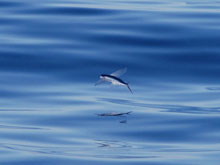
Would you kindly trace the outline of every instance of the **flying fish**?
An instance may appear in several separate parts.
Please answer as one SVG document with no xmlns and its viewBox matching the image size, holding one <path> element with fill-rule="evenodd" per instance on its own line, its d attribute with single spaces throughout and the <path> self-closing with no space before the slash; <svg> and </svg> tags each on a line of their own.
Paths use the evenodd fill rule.
<svg viewBox="0 0 220 165">
<path fill-rule="evenodd" d="M 101 74 L 99 78 L 100 78 L 98 82 L 94 85 L 96 86 L 105 82 L 109 82 L 114 85 L 117 85 L 126 86 L 132 94 L 133 94 L 133 93 L 128 83 L 123 81 L 123 80 L 118 77 L 122 76 L 125 72 L 126 74 L 127 68 L 123 68 L 123 69 L 118 70 L 110 74 Z"/>
</svg>

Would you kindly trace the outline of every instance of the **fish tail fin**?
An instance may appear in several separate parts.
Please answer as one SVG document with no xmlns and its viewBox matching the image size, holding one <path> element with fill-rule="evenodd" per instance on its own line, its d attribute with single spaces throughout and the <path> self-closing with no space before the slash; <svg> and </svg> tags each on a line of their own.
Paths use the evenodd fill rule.
<svg viewBox="0 0 220 165">
<path fill-rule="evenodd" d="M 133 112 L 131 111 L 130 111 L 126 113 L 128 115 Z"/>
<path fill-rule="evenodd" d="M 130 87 L 129 88 L 129 84 L 127 84 L 127 87 L 132 94 L 133 94 L 133 93 Z"/>
</svg>

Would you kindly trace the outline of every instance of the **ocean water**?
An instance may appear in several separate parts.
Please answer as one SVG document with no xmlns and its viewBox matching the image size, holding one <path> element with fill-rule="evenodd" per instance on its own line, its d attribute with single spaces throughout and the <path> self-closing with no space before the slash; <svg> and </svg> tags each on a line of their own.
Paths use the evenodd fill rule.
<svg viewBox="0 0 220 165">
<path fill-rule="evenodd" d="M 86 0 L 0 0 L 0 7 L 0 154 L 0 165 L 46 165 L 50 164 L 57 165 L 93 165 L 132 165 L 219 165 L 220 159 L 220 48 L 220 1 L 216 0 L 98 0 L 91 1 Z M 134 93 L 133 96 L 126 87 L 106 84 L 94 86 L 101 73 L 109 74 L 123 67 L 128 67 L 127 73 L 120 78 L 129 83 Z M 125 113 L 132 111 L 129 115 L 113 116 L 100 116 L 97 114 L 106 114 Z"/>
</svg>

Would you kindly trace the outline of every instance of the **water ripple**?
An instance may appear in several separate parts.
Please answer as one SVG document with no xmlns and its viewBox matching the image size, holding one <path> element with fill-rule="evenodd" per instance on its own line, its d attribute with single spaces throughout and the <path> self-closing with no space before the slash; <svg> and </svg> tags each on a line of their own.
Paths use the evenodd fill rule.
<svg viewBox="0 0 220 165">
<path fill-rule="evenodd" d="M 219 117 L 220 111 L 219 96 L 220 71 L 219 67 L 220 37 L 219 21 L 220 15 L 220 2 L 213 0 L 205 0 L 200 2 L 189 0 L 180 1 L 142 0 L 112 0 L 104 1 L 98 0 L 92 1 L 68 0 L 10 1 L 2 0 L 0 4 L 0 77 L 0 141 L 0 164 L 13 164 L 17 165 L 36 164 L 114 164 L 118 165 L 125 164 L 185 165 L 192 164 L 206 165 L 211 163 L 215 165 L 219 164 L 219 146 L 220 140 Z M 121 78 L 128 81 L 135 95 L 131 95 L 125 87 L 114 88 L 106 86 L 93 87 L 100 74 L 109 74 L 122 67 L 128 67 L 128 73 Z M 95 114 L 115 114 L 129 111 L 133 112 L 126 117 L 100 117 Z"/>
<path fill-rule="evenodd" d="M 201 107 L 189 106 L 177 105 L 159 104 L 154 104 L 140 103 L 129 100 L 122 99 L 106 98 L 98 98 L 98 100 L 107 102 L 115 104 L 123 105 L 127 105 L 137 107 L 151 108 L 158 109 L 162 112 L 170 112 L 181 113 L 198 114 L 219 114 L 220 112 L 220 107 Z"/>
</svg>

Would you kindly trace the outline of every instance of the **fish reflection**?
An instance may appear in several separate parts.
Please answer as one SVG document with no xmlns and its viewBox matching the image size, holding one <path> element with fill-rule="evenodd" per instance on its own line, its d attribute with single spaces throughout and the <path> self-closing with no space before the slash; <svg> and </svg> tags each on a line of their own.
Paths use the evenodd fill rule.
<svg viewBox="0 0 220 165">
<path fill-rule="evenodd" d="M 120 113 L 113 112 L 109 113 L 105 113 L 97 114 L 99 116 L 119 116 L 130 115 L 128 114 L 132 113 L 132 111 L 128 111 L 130 112 Z"/>
<path fill-rule="evenodd" d="M 97 116 L 106 117 L 127 117 L 127 115 L 129 115 L 133 112 L 131 111 L 127 112 L 123 112 L 119 113 L 115 112 L 105 113 L 96 114 Z M 127 118 L 123 120 L 118 121 L 120 122 L 118 123 L 126 124 L 127 122 Z"/>
</svg>

